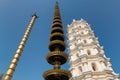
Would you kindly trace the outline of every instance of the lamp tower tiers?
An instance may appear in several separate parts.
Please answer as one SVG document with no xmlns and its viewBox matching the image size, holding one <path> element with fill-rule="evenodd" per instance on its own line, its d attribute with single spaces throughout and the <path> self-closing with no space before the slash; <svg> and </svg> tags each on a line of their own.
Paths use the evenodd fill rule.
<svg viewBox="0 0 120 80">
<path fill-rule="evenodd" d="M 66 53 L 64 52 L 66 45 L 65 47 L 64 39 L 65 39 L 63 30 L 62 25 L 62 21 L 60 15 L 59 9 L 58 2 L 56 2 L 55 8 L 53 21 L 52 26 L 50 38 L 50 42 L 48 48 L 49 46 L 49 49 L 51 52 L 47 54 L 46 59 L 48 62 L 48 63 L 53 65 L 55 67 L 51 70 L 47 70 L 49 71 L 44 72 L 43 76 L 45 80 L 69 80 L 70 74 L 70 72 L 66 70 L 62 70 L 61 67 L 61 65 L 65 63 L 67 61 L 68 57 Z"/>
<path fill-rule="evenodd" d="M 94 33 L 91 29 L 90 26 L 85 20 L 81 19 L 82 20 L 76 20 L 78 21 L 73 20 L 72 24 L 68 25 L 67 29 L 68 35 L 67 33 L 68 37 L 68 43 L 69 49 L 68 47 L 69 52 L 70 64 L 70 71 L 72 75 L 73 76 L 69 79 L 72 80 L 119 80 L 118 77 L 120 77 L 116 74 L 114 72 L 111 65 L 110 60 L 108 57 L 107 59 L 104 53 L 104 48 L 101 46 L 99 44 L 98 37 L 97 39 L 94 35 Z"/>
<path fill-rule="evenodd" d="M 17 49 L 15 54 L 8 69 L 4 78 L 4 80 L 11 80 L 14 72 L 16 68 L 21 55 L 24 48 L 26 42 L 29 36 L 32 29 L 34 23 L 37 17 L 37 16 L 35 13 L 32 17 L 32 18 L 25 33 L 18 47 L 18 49 Z"/>
</svg>

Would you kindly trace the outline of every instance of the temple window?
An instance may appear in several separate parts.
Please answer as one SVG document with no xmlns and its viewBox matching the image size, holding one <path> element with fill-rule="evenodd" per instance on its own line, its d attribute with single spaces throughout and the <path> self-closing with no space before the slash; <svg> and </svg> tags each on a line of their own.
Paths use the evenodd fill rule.
<svg viewBox="0 0 120 80">
<path fill-rule="evenodd" d="M 81 32 L 82 35 L 85 33 Z"/>
<path fill-rule="evenodd" d="M 80 65 L 79 68 L 80 72 L 82 72 L 82 67 Z"/>
<path fill-rule="evenodd" d="M 92 63 L 92 67 L 93 71 L 96 71 L 97 69 L 97 67 L 95 63 Z"/>
<path fill-rule="evenodd" d="M 87 54 L 90 55 L 91 55 L 91 51 L 89 50 L 87 50 Z"/>
<path fill-rule="evenodd" d="M 85 45 L 87 42 L 87 40 L 84 40 Z"/>
</svg>

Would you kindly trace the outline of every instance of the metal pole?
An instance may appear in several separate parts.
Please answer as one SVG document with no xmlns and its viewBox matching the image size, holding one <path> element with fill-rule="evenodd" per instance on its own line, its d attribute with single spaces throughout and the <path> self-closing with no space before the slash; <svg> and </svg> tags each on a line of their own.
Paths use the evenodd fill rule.
<svg viewBox="0 0 120 80">
<path fill-rule="evenodd" d="M 35 13 L 32 17 L 32 18 L 25 33 L 18 47 L 18 49 L 17 49 L 15 54 L 8 69 L 4 78 L 4 80 L 11 80 L 14 72 L 15 70 L 21 55 L 24 48 L 26 42 L 28 38 L 34 23 L 37 17 L 37 16 Z"/>
</svg>

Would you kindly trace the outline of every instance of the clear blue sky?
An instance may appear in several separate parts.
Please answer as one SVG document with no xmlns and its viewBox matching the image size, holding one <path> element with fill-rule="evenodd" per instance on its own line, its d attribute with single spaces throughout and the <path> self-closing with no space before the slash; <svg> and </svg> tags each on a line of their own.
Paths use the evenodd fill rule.
<svg viewBox="0 0 120 80">
<path fill-rule="evenodd" d="M 54 8 L 56 0 L 0 0 L 0 73 L 4 73 L 5 74 L 11 61 L 21 39 L 31 19 L 31 16 L 35 11 L 39 17 L 36 21 L 34 25 L 33 29 L 30 35 L 19 62 L 12 80 L 43 80 L 42 76 L 43 72 L 49 69 L 52 69 L 52 66 L 47 63 L 45 59 L 46 54 L 49 52 L 48 48 L 49 38 L 53 16 Z M 71 24 L 72 20 L 74 19 L 78 20 L 82 18 L 86 20 L 91 26 L 95 33 L 96 37 L 98 37 L 100 42 L 101 46 L 104 46 L 105 51 L 105 55 L 109 58 L 111 58 L 111 62 L 114 70 L 116 73 L 120 73 L 120 21 L 120 0 L 58 0 L 60 8 L 61 15 L 64 28 L 65 33 L 66 32 L 67 24 Z M 63 67 L 64 69 L 68 69 L 70 64 L 66 63 Z"/>
</svg>

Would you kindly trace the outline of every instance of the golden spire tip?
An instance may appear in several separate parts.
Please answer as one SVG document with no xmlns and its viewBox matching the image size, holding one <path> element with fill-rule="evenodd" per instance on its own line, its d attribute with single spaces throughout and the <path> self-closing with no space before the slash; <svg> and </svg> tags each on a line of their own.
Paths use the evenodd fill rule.
<svg viewBox="0 0 120 80">
<path fill-rule="evenodd" d="M 34 15 L 37 19 L 39 17 L 36 15 L 36 11 L 32 16 L 33 17 Z"/>
<path fill-rule="evenodd" d="M 56 1 L 56 4 L 58 4 L 58 1 Z"/>
</svg>

